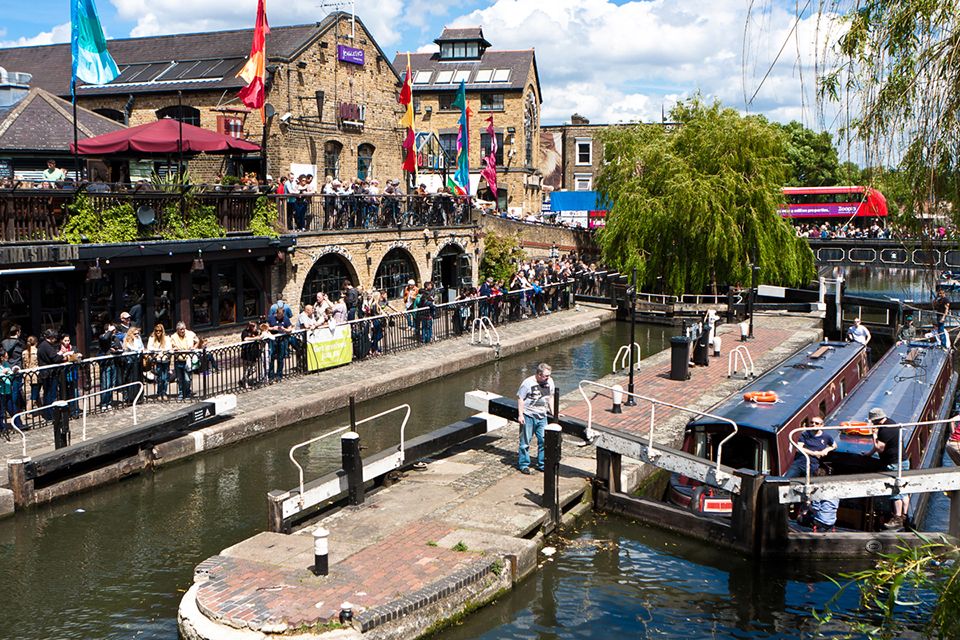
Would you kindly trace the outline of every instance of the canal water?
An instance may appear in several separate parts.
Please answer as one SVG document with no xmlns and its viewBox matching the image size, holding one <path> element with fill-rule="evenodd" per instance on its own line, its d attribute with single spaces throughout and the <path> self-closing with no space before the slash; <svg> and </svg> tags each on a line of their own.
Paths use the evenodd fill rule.
<svg viewBox="0 0 960 640">
<path fill-rule="evenodd" d="M 193 566 L 222 549 L 266 529 L 266 492 L 296 486 L 297 474 L 286 455 L 292 445 L 348 423 L 346 410 L 305 424 L 207 454 L 157 471 L 0 520 L 0 581 L 6 598 L 0 608 L 0 638 L 23 640 L 126 638 L 172 639 L 177 637 L 176 609 L 183 592 L 191 585 Z M 360 419 L 405 402 L 413 407 L 407 438 L 458 421 L 468 414 L 463 405 L 463 392 L 478 388 L 513 395 L 522 378 L 532 374 L 539 361 L 552 363 L 555 380 L 563 394 L 574 389 L 579 380 L 607 375 L 617 348 L 629 340 L 629 326 L 610 322 L 596 332 L 548 346 L 357 406 Z M 303 454 L 308 479 L 339 467 L 339 445 L 335 437 Z M 387 420 L 359 430 L 371 452 L 398 441 L 398 422 Z M 644 356 L 667 347 L 672 330 L 662 327 L 644 326 L 637 332 Z"/>
</svg>

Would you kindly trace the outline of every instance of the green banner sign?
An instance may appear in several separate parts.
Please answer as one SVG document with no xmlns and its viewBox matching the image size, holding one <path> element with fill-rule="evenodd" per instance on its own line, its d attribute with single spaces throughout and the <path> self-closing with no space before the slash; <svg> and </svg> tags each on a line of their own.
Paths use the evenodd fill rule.
<svg viewBox="0 0 960 640">
<path fill-rule="evenodd" d="M 312 372 L 344 364 L 350 363 L 352 359 L 352 346 L 351 333 L 348 325 L 341 325 L 331 329 L 327 327 L 308 331 L 306 345 L 308 371 Z"/>
</svg>

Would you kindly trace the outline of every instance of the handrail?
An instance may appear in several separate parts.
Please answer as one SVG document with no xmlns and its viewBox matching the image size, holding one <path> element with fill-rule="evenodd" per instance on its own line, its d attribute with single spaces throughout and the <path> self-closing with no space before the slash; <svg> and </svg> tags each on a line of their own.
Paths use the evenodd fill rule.
<svg viewBox="0 0 960 640">
<path fill-rule="evenodd" d="M 616 373 L 618 369 L 626 368 L 628 366 L 631 353 L 631 346 L 636 349 L 636 356 L 633 361 L 635 367 L 637 366 L 641 358 L 641 351 L 640 346 L 636 341 L 631 345 L 627 344 L 620 347 L 613 361 L 612 369 L 612 373 Z M 621 366 L 617 366 L 619 363 Z"/>
<path fill-rule="evenodd" d="M 739 345 L 731 350 L 728 355 L 728 370 L 727 377 L 729 378 L 738 371 L 737 363 L 738 359 L 743 365 L 745 378 L 751 377 L 756 377 L 756 373 L 754 363 L 751 355 L 746 345 Z"/>
<path fill-rule="evenodd" d="M 471 330 L 471 344 L 478 344 L 482 343 L 484 334 L 485 334 L 491 347 L 500 344 L 500 338 L 499 333 L 488 316 L 480 316 L 474 319 Z M 478 332 L 480 336 L 478 341 L 475 336 Z M 494 342 L 494 334 L 496 337 L 496 342 Z"/>
<path fill-rule="evenodd" d="M 89 398 L 99 396 L 104 393 L 111 393 L 117 390 L 138 385 L 139 389 L 132 403 L 133 421 L 134 426 L 138 425 L 137 408 L 137 404 L 141 398 L 145 395 L 145 384 L 140 380 L 135 382 L 127 383 L 104 390 L 70 399 L 70 401 L 79 400 L 83 399 L 82 430 L 81 442 L 86 440 L 86 425 L 88 410 L 88 402 L 85 401 Z"/>
<path fill-rule="evenodd" d="M 876 428 L 881 427 L 898 429 L 897 480 L 895 487 L 899 488 L 902 480 L 903 444 L 903 428 L 914 426 L 923 426 L 954 422 L 960 422 L 960 415 L 951 418 L 916 422 L 897 423 L 869 426 L 864 428 Z M 804 489 L 805 494 L 809 494 L 811 489 L 810 462 L 811 456 L 798 445 L 793 436 L 797 433 L 810 430 L 839 431 L 851 428 L 849 425 L 845 426 L 819 426 L 815 428 L 808 426 L 794 428 L 788 434 L 788 439 L 790 446 L 805 457 L 806 469 L 806 481 Z"/>
<path fill-rule="evenodd" d="M 680 302 L 690 304 L 721 304 L 721 301 L 725 303 L 727 298 L 726 294 L 683 294 L 680 299 Z"/>
<path fill-rule="evenodd" d="M 14 415 L 11 422 L 12 426 L 21 436 L 23 457 L 27 456 L 25 433 L 16 426 L 16 422 L 24 416 L 48 410 L 53 408 L 61 403 L 68 405 L 72 402 L 91 397 L 99 396 L 102 393 L 111 392 L 115 390 L 132 386 L 139 385 L 140 389 L 132 404 L 133 410 L 133 424 L 137 425 L 137 418 L 136 405 L 143 394 L 145 386 L 143 382 L 134 382 L 121 385 L 110 389 L 63 400 L 58 400 L 51 404 L 23 411 Z M 82 441 L 86 441 L 86 426 L 87 404 L 85 401 L 82 422 Z"/>
<path fill-rule="evenodd" d="M 730 423 L 734 430 L 719 443 L 717 449 L 716 473 L 719 478 L 723 445 L 738 433 L 738 426 L 735 421 L 721 416 L 644 396 L 619 389 L 593 381 L 583 380 L 578 385 L 578 389 L 588 406 L 587 426 L 585 432 L 585 437 L 589 440 L 593 440 L 592 423 L 593 410 L 591 401 L 587 396 L 584 390 L 585 385 L 593 386 L 608 390 L 612 393 L 615 391 L 651 404 L 650 424 L 647 449 L 648 455 L 652 458 L 656 456 L 654 441 L 655 406 L 660 405 L 672 408 L 702 417 L 707 417 Z"/>
<path fill-rule="evenodd" d="M 294 456 L 294 452 L 298 449 L 324 439 L 332 435 L 334 435 L 402 409 L 406 409 L 406 413 L 401 424 L 400 433 L 399 453 L 401 454 L 401 464 L 404 460 L 405 429 L 411 413 L 411 408 L 409 404 L 402 404 L 377 414 L 361 420 L 353 424 L 338 428 L 326 433 L 295 445 L 289 451 L 288 456 L 294 465 L 297 467 L 299 475 L 299 501 L 301 509 L 304 504 L 304 473 L 303 469 Z"/>
</svg>

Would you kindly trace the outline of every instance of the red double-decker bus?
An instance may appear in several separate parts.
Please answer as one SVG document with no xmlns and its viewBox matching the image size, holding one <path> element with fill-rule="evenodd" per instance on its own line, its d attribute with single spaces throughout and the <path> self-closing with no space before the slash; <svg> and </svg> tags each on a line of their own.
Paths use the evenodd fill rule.
<svg viewBox="0 0 960 640">
<path fill-rule="evenodd" d="M 840 219 L 871 218 L 885 218 L 887 214 L 887 206 L 885 198 L 878 190 L 862 186 L 833 186 L 829 187 L 784 187 L 783 192 L 787 205 L 779 210 L 780 215 L 790 219 L 814 222 Z"/>
</svg>

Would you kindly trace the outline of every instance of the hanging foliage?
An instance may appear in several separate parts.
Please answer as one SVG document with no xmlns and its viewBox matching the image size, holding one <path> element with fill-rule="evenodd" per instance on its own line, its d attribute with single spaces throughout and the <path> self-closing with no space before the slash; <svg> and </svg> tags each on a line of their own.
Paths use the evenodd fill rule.
<svg viewBox="0 0 960 640">
<path fill-rule="evenodd" d="M 715 102 L 710 106 L 695 98 L 672 109 L 671 119 L 679 125 L 670 129 L 657 125 L 613 126 L 601 134 L 605 158 L 597 183 L 601 198 L 611 203 L 605 228 L 597 237 L 605 263 L 625 273 L 635 267 L 644 286 L 675 294 L 700 292 L 711 286 L 750 281 L 749 265 L 758 264 L 763 283 L 800 286 L 815 275 L 813 256 L 808 244 L 777 214 L 788 169 L 784 134 L 761 117 L 742 115 Z"/>
</svg>

